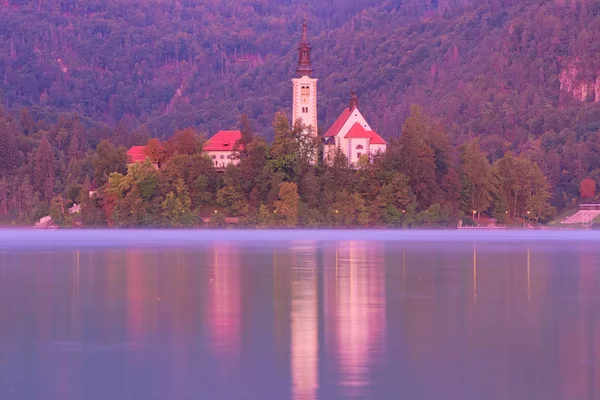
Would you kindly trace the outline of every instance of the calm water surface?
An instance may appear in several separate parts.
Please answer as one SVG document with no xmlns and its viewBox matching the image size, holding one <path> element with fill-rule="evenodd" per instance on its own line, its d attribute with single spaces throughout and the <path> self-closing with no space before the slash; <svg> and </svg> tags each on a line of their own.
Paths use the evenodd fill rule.
<svg viewBox="0 0 600 400">
<path fill-rule="evenodd" d="M 284 399 L 454 399 L 458 400 L 537 399 L 600 400 L 600 234 L 592 232 L 410 232 L 294 231 L 286 232 L 42 231 L 0 231 L 0 399 L 89 400 Z"/>
</svg>

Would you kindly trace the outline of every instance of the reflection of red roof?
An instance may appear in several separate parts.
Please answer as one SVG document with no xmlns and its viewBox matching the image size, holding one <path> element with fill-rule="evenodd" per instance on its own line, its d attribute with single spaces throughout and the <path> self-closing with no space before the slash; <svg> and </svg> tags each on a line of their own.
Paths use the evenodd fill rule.
<svg viewBox="0 0 600 400">
<path fill-rule="evenodd" d="M 357 121 L 351 128 L 345 136 L 346 139 L 357 138 L 361 138 L 370 139 L 369 142 L 371 144 L 387 144 L 387 142 L 378 134 L 374 131 L 368 131 L 361 125 Z"/>
<path fill-rule="evenodd" d="M 233 151 L 235 143 L 240 140 L 242 136 L 240 131 L 221 131 L 217 133 L 206 142 L 203 148 L 204 151 Z"/>
<path fill-rule="evenodd" d="M 144 162 L 147 156 L 144 154 L 145 148 L 147 146 L 133 146 L 128 150 L 127 154 L 131 163 L 142 162 Z"/>
<path fill-rule="evenodd" d="M 327 137 L 336 136 L 344 125 L 350 116 L 351 115 L 351 111 L 347 108 L 346 108 L 329 129 L 325 134 L 324 136 Z"/>
</svg>

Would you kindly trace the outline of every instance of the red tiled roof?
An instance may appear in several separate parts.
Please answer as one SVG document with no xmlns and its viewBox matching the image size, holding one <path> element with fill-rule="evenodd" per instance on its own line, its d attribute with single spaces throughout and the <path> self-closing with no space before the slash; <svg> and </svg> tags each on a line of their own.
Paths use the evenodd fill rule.
<svg viewBox="0 0 600 400">
<path fill-rule="evenodd" d="M 357 138 L 363 138 L 370 139 L 370 144 L 380 144 L 384 145 L 388 143 L 378 134 L 374 131 L 368 131 L 361 125 L 357 121 L 351 128 L 345 136 L 346 139 Z"/>
<path fill-rule="evenodd" d="M 127 155 L 129 156 L 130 162 L 134 163 L 137 162 L 144 162 L 147 156 L 144 154 L 145 148 L 147 146 L 133 146 L 128 150 Z"/>
<path fill-rule="evenodd" d="M 339 132 L 350 116 L 351 112 L 349 108 L 346 108 L 337 119 L 331 126 L 324 136 L 327 137 L 336 136 Z"/>
<path fill-rule="evenodd" d="M 360 123 L 356 122 L 351 128 L 345 136 L 346 139 L 357 138 L 371 138 L 371 133 L 366 130 Z"/>
<path fill-rule="evenodd" d="M 379 134 L 374 131 L 370 131 L 371 135 L 370 144 L 378 144 L 387 145 L 387 143 Z"/>
<path fill-rule="evenodd" d="M 240 131 L 221 131 L 217 133 L 206 142 L 203 148 L 204 151 L 233 151 L 235 143 L 240 140 L 242 136 Z"/>
</svg>

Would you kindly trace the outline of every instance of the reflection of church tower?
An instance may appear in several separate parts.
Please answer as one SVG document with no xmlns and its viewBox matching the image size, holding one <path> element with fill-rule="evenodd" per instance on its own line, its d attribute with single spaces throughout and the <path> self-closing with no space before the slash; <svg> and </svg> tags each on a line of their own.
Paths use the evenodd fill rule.
<svg viewBox="0 0 600 400">
<path fill-rule="evenodd" d="M 299 53 L 298 60 L 298 65 L 296 71 L 296 76 L 292 79 L 293 85 L 293 91 L 292 124 L 298 120 L 311 129 L 311 134 L 315 136 L 318 134 L 317 125 L 317 79 L 312 78 L 313 71 L 311 63 L 311 52 L 312 48 L 307 39 L 307 20 L 305 15 L 303 22 L 302 33 L 302 38 L 298 48 Z"/>
</svg>

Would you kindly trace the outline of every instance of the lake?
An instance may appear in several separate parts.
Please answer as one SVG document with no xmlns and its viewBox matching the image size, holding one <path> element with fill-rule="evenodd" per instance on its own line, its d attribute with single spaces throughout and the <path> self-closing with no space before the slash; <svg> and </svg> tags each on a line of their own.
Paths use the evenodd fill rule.
<svg viewBox="0 0 600 400">
<path fill-rule="evenodd" d="M 42 399 L 46 400 L 327 399 L 492 400 L 496 399 L 589 400 L 600 398 L 600 233 L 543 231 L 161 231 L 150 230 L 56 231 L 0 230 L 0 400 Z"/>
</svg>

